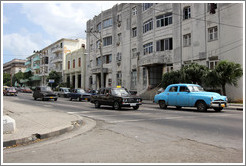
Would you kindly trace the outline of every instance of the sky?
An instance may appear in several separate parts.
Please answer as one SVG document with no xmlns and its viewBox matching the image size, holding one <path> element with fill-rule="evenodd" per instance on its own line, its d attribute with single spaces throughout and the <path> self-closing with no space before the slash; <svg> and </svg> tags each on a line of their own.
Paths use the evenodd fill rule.
<svg viewBox="0 0 246 166">
<path fill-rule="evenodd" d="M 13 2 L 5 1 L 1 1 L 2 5 L 1 15 L 2 39 L 2 46 L 3 64 L 10 61 L 15 58 L 20 59 L 25 59 L 29 56 L 32 55 L 34 50 L 40 50 L 62 38 L 67 38 L 74 39 L 79 38 L 86 39 L 86 23 L 89 19 L 93 19 L 94 16 L 99 14 L 103 11 L 113 7 L 115 5 L 121 2 L 113 1 L 76 1 L 72 2 L 66 1 L 60 1 L 55 2 L 47 1 L 39 1 L 41 2 L 33 1 L 20 2 L 18 1 Z"/>
</svg>

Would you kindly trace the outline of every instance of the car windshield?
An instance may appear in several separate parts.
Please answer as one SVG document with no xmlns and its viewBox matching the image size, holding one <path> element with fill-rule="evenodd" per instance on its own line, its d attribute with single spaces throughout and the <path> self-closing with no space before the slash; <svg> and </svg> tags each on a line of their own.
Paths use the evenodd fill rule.
<svg viewBox="0 0 246 166">
<path fill-rule="evenodd" d="M 64 92 L 70 92 L 70 90 L 68 88 L 64 88 Z"/>
<path fill-rule="evenodd" d="M 81 89 L 78 89 L 77 92 L 80 93 L 86 93 L 85 90 Z"/>
<path fill-rule="evenodd" d="M 192 92 L 200 92 L 205 90 L 201 87 L 199 86 L 198 86 L 188 86 L 188 87 L 191 93 Z"/>
<path fill-rule="evenodd" d="M 41 91 L 52 91 L 51 87 L 41 87 Z"/>
<path fill-rule="evenodd" d="M 30 90 L 30 88 L 29 87 L 25 87 L 26 90 Z"/>
<path fill-rule="evenodd" d="M 15 88 L 11 87 L 9 88 L 7 89 L 9 90 L 15 90 Z"/>
<path fill-rule="evenodd" d="M 130 94 L 124 89 L 122 88 L 116 88 L 118 89 L 112 89 L 112 95 L 121 96 L 125 96 Z"/>
</svg>

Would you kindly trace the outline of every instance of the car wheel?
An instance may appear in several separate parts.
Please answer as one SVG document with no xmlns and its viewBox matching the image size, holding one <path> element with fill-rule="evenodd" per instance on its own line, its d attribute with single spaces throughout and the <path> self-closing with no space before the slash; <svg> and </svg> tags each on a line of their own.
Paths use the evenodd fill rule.
<svg viewBox="0 0 246 166">
<path fill-rule="evenodd" d="M 82 101 L 82 98 L 79 98 L 79 101 Z"/>
<path fill-rule="evenodd" d="M 37 100 L 37 98 L 34 98 L 34 100 Z"/>
<path fill-rule="evenodd" d="M 115 101 L 113 105 L 113 108 L 116 110 L 120 110 L 121 108 L 119 102 Z"/>
<path fill-rule="evenodd" d="M 135 106 L 134 105 L 133 109 L 136 110 L 139 108 L 139 105 Z"/>
<path fill-rule="evenodd" d="M 72 101 L 72 97 L 70 97 L 70 101 Z"/>
<path fill-rule="evenodd" d="M 179 111 L 182 107 L 180 106 L 176 106 L 176 107 Z"/>
<path fill-rule="evenodd" d="M 159 101 L 159 107 L 162 109 L 166 109 L 167 107 L 166 103 L 164 102 L 166 101 Z"/>
<path fill-rule="evenodd" d="M 215 112 L 219 112 L 224 109 L 222 108 L 214 108 Z"/>
<path fill-rule="evenodd" d="M 207 106 L 205 102 L 203 101 L 198 101 L 196 107 L 197 105 L 197 110 L 202 112 L 207 111 Z"/>
<path fill-rule="evenodd" d="M 57 101 L 57 98 L 55 98 L 54 101 Z"/>
<path fill-rule="evenodd" d="M 45 101 L 45 98 L 42 98 L 42 101 Z"/>
<path fill-rule="evenodd" d="M 98 101 L 95 101 L 94 104 L 95 104 L 95 108 L 100 108 L 100 105 Z"/>
<path fill-rule="evenodd" d="M 58 94 L 58 97 L 60 97 L 60 94 Z"/>
</svg>

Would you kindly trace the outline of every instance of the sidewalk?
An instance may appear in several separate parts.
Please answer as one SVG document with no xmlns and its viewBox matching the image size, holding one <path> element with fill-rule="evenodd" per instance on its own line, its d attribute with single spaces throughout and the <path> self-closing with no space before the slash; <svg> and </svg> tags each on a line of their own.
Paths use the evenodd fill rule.
<svg viewBox="0 0 246 166">
<path fill-rule="evenodd" d="M 243 104 L 229 103 L 226 105 L 228 106 L 223 109 L 227 109 L 236 110 L 243 111 Z M 153 104 L 153 101 L 149 100 L 143 100 L 143 104 Z"/>
<path fill-rule="evenodd" d="M 3 147 L 6 147 L 18 145 L 25 144 L 42 139 L 60 135 L 64 133 L 72 130 L 76 127 L 82 125 L 83 122 L 80 116 L 75 115 L 48 109 L 35 107 L 23 107 L 23 105 L 14 103 L 5 103 L 3 110 L 3 116 L 8 116 L 15 120 L 16 126 L 14 133 L 10 134 L 3 134 Z M 5 105 L 10 104 L 12 105 Z"/>
</svg>

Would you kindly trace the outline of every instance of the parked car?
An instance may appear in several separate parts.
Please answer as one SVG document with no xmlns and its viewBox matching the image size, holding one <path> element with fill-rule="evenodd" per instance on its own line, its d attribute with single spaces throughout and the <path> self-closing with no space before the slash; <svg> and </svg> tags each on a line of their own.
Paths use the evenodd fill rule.
<svg viewBox="0 0 246 166">
<path fill-rule="evenodd" d="M 208 108 L 212 108 L 216 111 L 220 111 L 225 107 L 227 106 L 227 97 L 214 92 L 208 92 L 204 91 L 202 87 L 198 85 L 194 84 L 172 84 L 167 87 L 164 92 L 161 93 L 154 96 L 154 102 L 159 104 L 160 108 L 165 109 L 169 106 L 175 106 L 179 109 L 181 109 L 181 107 L 197 107 L 198 112 L 199 111 L 207 111 Z"/>
<path fill-rule="evenodd" d="M 3 90 L 3 95 L 10 96 L 17 96 L 17 92 L 18 93 L 14 87 L 4 87 Z"/>
<path fill-rule="evenodd" d="M 39 98 L 44 101 L 45 100 L 54 99 L 54 101 L 57 101 L 57 97 L 58 98 L 56 94 L 52 91 L 51 87 L 47 86 L 39 86 L 35 88 L 33 95 L 34 100 L 37 100 Z"/>
<path fill-rule="evenodd" d="M 90 101 L 91 95 L 93 94 L 89 93 L 86 93 L 84 89 L 74 89 L 73 92 L 69 93 L 68 97 L 69 96 L 70 97 L 70 101 L 72 101 L 74 99 L 78 100 L 79 98 L 79 101 L 85 100 Z"/>
<path fill-rule="evenodd" d="M 91 96 L 91 103 L 94 103 L 96 108 L 98 108 L 102 105 L 108 105 L 113 107 L 113 108 L 118 110 L 122 108 L 120 107 L 133 107 L 133 109 L 137 110 L 142 103 L 142 99 L 141 98 L 136 96 L 132 96 L 126 89 L 119 87 L 121 88 L 103 88 L 99 90 L 98 94 L 94 95 Z"/>
<path fill-rule="evenodd" d="M 58 90 L 57 95 L 58 93 L 58 97 L 70 97 L 68 95 L 70 92 L 70 88 L 62 87 L 61 86 Z"/>
<path fill-rule="evenodd" d="M 28 87 L 24 87 L 20 89 L 21 92 L 26 93 L 32 93 L 32 90 Z"/>
</svg>

